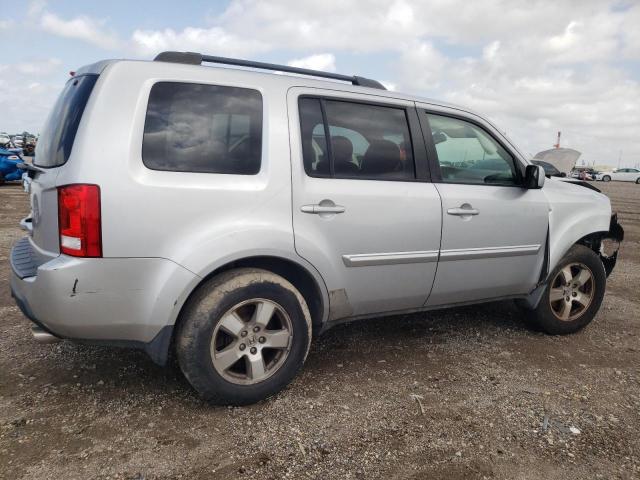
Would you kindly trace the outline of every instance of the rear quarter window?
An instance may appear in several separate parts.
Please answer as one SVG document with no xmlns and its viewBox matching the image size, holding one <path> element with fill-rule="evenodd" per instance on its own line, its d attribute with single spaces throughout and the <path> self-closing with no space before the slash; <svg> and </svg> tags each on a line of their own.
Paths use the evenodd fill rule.
<svg viewBox="0 0 640 480">
<path fill-rule="evenodd" d="M 87 103 L 99 75 L 87 74 L 70 79 L 65 86 L 46 122 L 36 148 L 35 165 L 46 168 L 57 167 L 66 163 L 71 153 L 78 127 L 81 120 Z"/>
<path fill-rule="evenodd" d="M 146 115 L 142 149 L 142 159 L 145 166 L 150 169 L 170 171 L 252 175 L 260 172 L 262 145 L 262 97 L 258 91 L 244 88 L 173 82 L 158 82 L 151 89 Z"/>
</svg>

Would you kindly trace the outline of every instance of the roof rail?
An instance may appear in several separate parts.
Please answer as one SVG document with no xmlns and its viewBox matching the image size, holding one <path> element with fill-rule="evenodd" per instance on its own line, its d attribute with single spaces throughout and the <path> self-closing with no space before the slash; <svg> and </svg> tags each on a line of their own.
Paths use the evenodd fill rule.
<svg viewBox="0 0 640 480">
<path fill-rule="evenodd" d="M 354 85 L 386 90 L 386 88 L 379 81 L 358 76 L 350 76 L 334 73 L 269 63 L 206 55 L 193 52 L 186 52 L 166 51 L 158 54 L 153 61 L 158 61 L 196 65 L 200 65 L 204 62 L 230 65 L 283 72 L 299 74 L 349 82 Z"/>
</svg>

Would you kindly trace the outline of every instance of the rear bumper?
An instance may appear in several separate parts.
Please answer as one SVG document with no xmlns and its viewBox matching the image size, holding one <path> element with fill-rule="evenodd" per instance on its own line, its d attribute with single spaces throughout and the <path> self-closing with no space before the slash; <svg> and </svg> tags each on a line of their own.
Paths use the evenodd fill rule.
<svg viewBox="0 0 640 480">
<path fill-rule="evenodd" d="M 76 258 L 64 255 L 46 258 L 39 256 L 28 237 L 15 244 L 11 254 L 12 275 L 11 280 L 11 290 L 17 304 L 28 318 L 48 332 L 61 338 L 142 348 L 146 350 L 159 342 L 168 344 L 172 327 L 191 287 L 198 281 L 198 276 L 169 260 L 158 258 Z"/>
</svg>

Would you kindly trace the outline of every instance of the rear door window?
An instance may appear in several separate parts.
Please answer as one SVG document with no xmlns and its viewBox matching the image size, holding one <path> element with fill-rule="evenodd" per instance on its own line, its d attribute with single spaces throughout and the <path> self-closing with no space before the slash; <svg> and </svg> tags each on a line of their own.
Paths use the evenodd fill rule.
<svg viewBox="0 0 640 480">
<path fill-rule="evenodd" d="M 70 79 L 55 104 L 46 122 L 36 148 L 35 165 L 46 168 L 57 167 L 66 163 L 70 155 L 80 121 L 91 93 L 99 75 L 87 74 Z"/>
<path fill-rule="evenodd" d="M 304 164 L 306 173 L 313 177 L 386 180 L 411 180 L 415 178 L 414 158 L 406 111 L 400 108 L 359 103 L 302 97 L 299 102 Z"/>
<path fill-rule="evenodd" d="M 145 121 L 142 155 L 144 165 L 150 169 L 172 171 L 251 175 L 260 172 L 262 144 L 262 97 L 258 91 L 250 89 L 222 86 L 172 82 L 158 82 L 151 89 Z"/>
</svg>

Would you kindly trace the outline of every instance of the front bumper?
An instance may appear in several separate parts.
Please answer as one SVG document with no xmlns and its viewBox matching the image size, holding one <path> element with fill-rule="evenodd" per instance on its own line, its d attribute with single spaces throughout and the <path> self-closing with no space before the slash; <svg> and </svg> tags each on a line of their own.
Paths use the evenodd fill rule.
<svg viewBox="0 0 640 480">
<path fill-rule="evenodd" d="M 600 247 L 600 256 L 606 271 L 607 277 L 611 274 L 617 262 L 620 245 L 624 238 L 624 230 L 618 222 L 617 214 L 613 213 L 611 217 L 609 232 L 601 238 Z M 612 242 L 609 246 L 607 241 Z"/>
<path fill-rule="evenodd" d="M 137 347 L 147 350 L 147 346 L 161 340 L 168 344 L 172 327 L 191 287 L 198 281 L 197 276 L 170 260 L 159 258 L 78 258 L 62 255 L 52 257 L 44 255 L 32 244 L 30 237 L 25 237 L 13 247 L 10 259 L 12 268 L 11 289 L 16 302 L 26 316 L 47 331 L 60 338 Z"/>
</svg>

